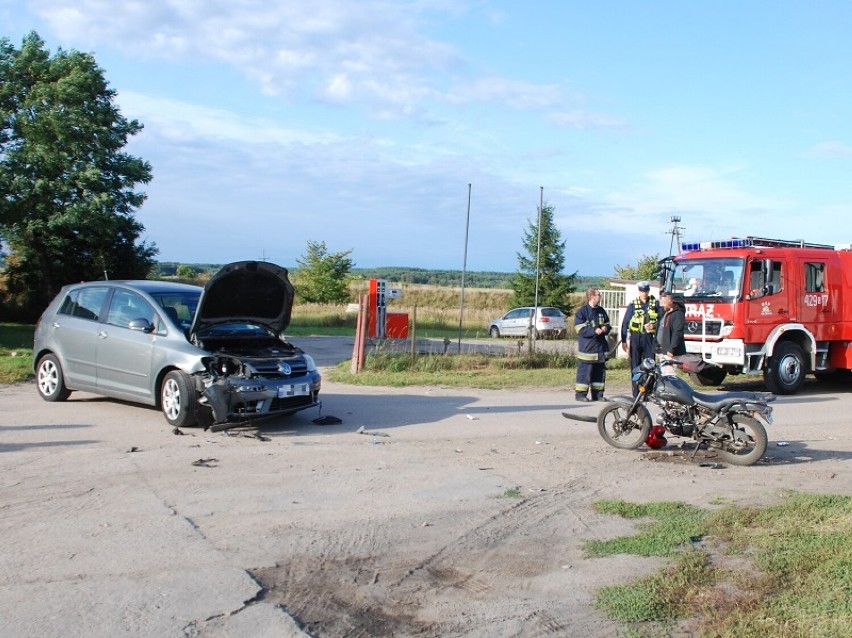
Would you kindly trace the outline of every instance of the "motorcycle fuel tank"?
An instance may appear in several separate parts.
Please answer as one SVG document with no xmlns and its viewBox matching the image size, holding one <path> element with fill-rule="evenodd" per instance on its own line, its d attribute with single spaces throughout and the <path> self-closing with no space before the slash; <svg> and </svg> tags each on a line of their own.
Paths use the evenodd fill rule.
<svg viewBox="0 0 852 638">
<path fill-rule="evenodd" d="M 686 405 L 691 405 L 693 402 L 693 390 L 690 385 L 677 376 L 663 376 L 657 380 L 655 388 L 655 394 L 661 399 L 675 402 Z"/>
</svg>

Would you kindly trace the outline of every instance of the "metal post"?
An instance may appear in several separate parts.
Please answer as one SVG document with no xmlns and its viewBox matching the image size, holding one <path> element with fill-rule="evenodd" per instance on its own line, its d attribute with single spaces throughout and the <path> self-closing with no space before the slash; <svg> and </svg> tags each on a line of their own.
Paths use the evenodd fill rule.
<svg viewBox="0 0 852 638">
<path fill-rule="evenodd" d="M 461 346 L 463 319 L 466 266 L 468 246 L 469 225 L 470 217 L 471 193 L 471 185 L 469 182 L 468 187 L 468 195 L 467 214 L 465 234 L 463 265 L 461 283 L 460 317 L 459 320 L 458 347 L 459 355 L 461 352 Z"/>
<path fill-rule="evenodd" d="M 538 214 L 538 219 L 537 230 L 538 234 L 537 243 L 536 268 L 535 293 L 535 297 L 533 315 L 530 328 L 531 332 L 531 338 L 533 346 L 533 352 L 535 349 L 536 331 L 535 327 L 538 307 L 540 263 L 541 241 L 541 230 L 543 203 L 543 185 L 540 189 L 540 204 Z"/>
</svg>

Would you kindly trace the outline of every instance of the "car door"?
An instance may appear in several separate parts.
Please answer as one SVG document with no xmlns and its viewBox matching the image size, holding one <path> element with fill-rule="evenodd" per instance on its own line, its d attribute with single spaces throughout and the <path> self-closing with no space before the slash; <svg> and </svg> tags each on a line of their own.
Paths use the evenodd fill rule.
<svg viewBox="0 0 852 638">
<path fill-rule="evenodd" d="M 94 390 L 97 385 L 97 336 L 100 324 L 100 319 L 109 290 L 108 286 L 86 286 L 69 291 L 48 327 L 49 335 L 48 342 L 53 344 L 53 348 L 61 361 L 67 385 L 73 389 Z"/>
<path fill-rule="evenodd" d="M 505 334 L 517 336 L 520 335 L 525 335 L 529 321 L 529 308 L 520 308 L 513 310 L 507 314 L 505 323 L 507 327 Z"/>
<path fill-rule="evenodd" d="M 151 399 L 153 391 L 151 379 L 153 350 L 157 335 L 152 331 L 147 332 L 129 327 L 132 320 L 145 319 L 151 327 L 157 323 L 157 317 L 155 311 L 148 302 L 135 292 L 121 288 L 115 288 L 110 300 L 105 320 L 100 326 L 97 337 L 98 389 L 105 394 L 136 399 Z"/>
</svg>

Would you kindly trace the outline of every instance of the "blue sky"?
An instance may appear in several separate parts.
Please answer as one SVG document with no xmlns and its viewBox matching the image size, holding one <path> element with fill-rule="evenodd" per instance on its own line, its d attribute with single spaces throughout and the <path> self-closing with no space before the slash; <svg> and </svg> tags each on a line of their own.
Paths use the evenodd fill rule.
<svg viewBox="0 0 852 638">
<path fill-rule="evenodd" d="M 566 245 L 566 272 L 611 276 L 615 265 L 635 264 L 643 255 L 669 253 L 671 216 L 680 216 L 684 240 L 695 241 L 750 235 L 828 243 L 852 242 L 852 37 L 852 3 L 845 1 L 649 1 L 331 0 L 295 1 L 257 0 L 0 0 L 0 34 L 17 47 L 28 30 L 36 30 L 52 52 L 58 47 L 92 52 L 117 95 L 122 114 L 145 124 L 129 150 L 153 164 L 154 180 L 144 188 L 149 198 L 137 214 L 164 261 L 220 263 L 261 257 L 292 268 L 310 241 L 324 241 L 332 253 L 351 249 L 357 267 L 398 266 L 455 269 L 463 267 L 469 183 L 472 189 L 466 269 L 514 272 L 524 230 L 535 217 L 542 190 Z"/>
</svg>

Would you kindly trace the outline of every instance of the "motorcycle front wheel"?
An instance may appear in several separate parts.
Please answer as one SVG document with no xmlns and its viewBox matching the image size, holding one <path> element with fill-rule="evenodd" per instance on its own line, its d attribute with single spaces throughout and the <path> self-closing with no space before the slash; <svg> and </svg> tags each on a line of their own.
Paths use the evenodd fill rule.
<svg viewBox="0 0 852 638">
<path fill-rule="evenodd" d="M 718 442 L 715 450 L 719 458 L 733 465 L 748 466 L 758 461 L 765 453 L 768 443 L 768 437 L 765 429 L 759 421 L 743 414 L 737 414 L 732 416 L 733 424 L 731 436 Z"/>
<path fill-rule="evenodd" d="M 637 406 L 636 411 L 628 417 L 631 404 L 622 402 L 611 402 L 600 412 L 597 418 L 598 429 L 601 436 L 608 444 L 621 449 L 637 449 L 646 441 L 652 424 L 651 416 L 644 404 Z"/>
</svg>

